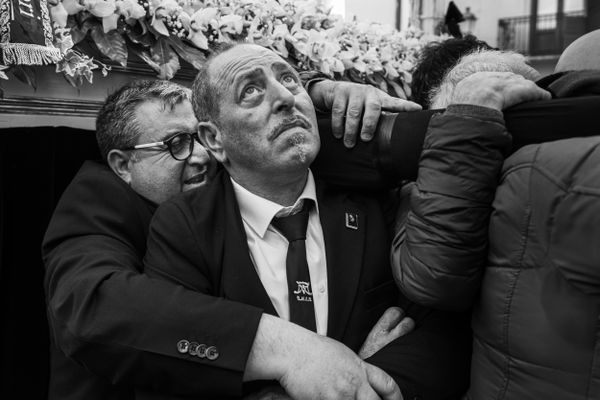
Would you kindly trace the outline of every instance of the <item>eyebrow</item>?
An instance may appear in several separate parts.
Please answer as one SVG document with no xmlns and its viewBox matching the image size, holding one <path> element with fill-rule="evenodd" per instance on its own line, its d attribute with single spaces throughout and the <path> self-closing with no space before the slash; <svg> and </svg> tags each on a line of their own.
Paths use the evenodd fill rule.
<svg viewBox="0 0 600 400">
<path fill-rule="evenodd" d="M 273 72 L 283 72 L 281 71 L 291 72 L 297 77 L 299 77 L 299 75 L 295 69 L 289 64 L 285 62 L 277 62 L 273 64 L 271 68 Z"/>
<path fill-rule="evenodd" d="M 242 72 L 234 78 L 234 85 L 237 85 L 242 81 L 255 78 L 262 74 L 262 68 L 258 67 Z"/>
</svg>

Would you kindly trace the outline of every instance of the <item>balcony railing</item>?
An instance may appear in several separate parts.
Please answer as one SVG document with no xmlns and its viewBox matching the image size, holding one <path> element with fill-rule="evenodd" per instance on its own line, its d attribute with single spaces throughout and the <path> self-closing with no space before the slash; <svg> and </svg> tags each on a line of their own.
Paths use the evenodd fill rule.
<svg viewBox="0 0 600 400">
<path fill-rule="evenodd" d="M 525 16 L 500 19 L 498 33 L 498 46 L 503 50 L 512 50 L 524 54 L 533 56 L 548 55 L 558 55 L 575 39 L 585 33 L 586 14 L 583 10 L 570 13 L 537 15 L 535 26 L 531 26 L 533 20 L 532 16 Z"/>
</svg>

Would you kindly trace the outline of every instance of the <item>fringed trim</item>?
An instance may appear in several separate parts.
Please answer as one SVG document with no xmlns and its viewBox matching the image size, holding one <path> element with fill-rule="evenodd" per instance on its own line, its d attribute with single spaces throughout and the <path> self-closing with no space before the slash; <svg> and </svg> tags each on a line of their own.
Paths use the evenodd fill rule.
<svg viewBox="0 0 600 400">
<path fill-rule="evenodd" d="M 40 45 L 17 43 L 0 43 L 0 47 L 2 51 L 3 60 L 5 65 L 17 64 L 26 65 L 39 65 L 54 64 L 61 60 L 62 57 L 59 49 Z"/>
</svg>

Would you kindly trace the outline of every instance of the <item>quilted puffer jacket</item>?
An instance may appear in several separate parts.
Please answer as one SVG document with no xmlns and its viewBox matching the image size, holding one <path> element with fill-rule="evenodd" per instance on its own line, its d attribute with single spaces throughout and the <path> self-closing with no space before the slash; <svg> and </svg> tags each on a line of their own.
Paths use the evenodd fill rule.
<svg viewBox="0 0 600 400">
<path fill-rule="evenodd" d="M 469 311 L 478 295 L 487 253 L 488 225 L 492 203 L 505 155 L 511 144 L 511 137 L 507 132 L 501 112 L 484 107 L 461 105 L 451 105 L 444 114 L 432 117 L 425 139 L 419 165 L 418 178 L 409 195 L 402 196 L 403 204 L 408 198 L 410 203 L 400 205 L 395 236 L 392 245 L 392 263 L 396 280 L 401 290 L 411 300 L 430 307 L 458 311 Z"/>
<path fill-rule="evenodd" d="M 471 386 L 468 397 L 472 399 L 600 399 L 600 137 L 573 139 L 526 147 L 509 158 L 504 165 L 502 182 L 497 191 L 490 223 L 490 252 L 479 301 L 473 313 L 474 342 Z"/>
<path fill-rule="evenodd" d="M 474 305 L 473 318 L 474 339 L 470 389 L 466 397 L 473 400 L 582 399 L 600 399 L 600 137 L 566 140 L 524 147 L 505 162 L 492 207 L 485 202 L 494 191 L 482 183 L 496 178 L 489 163 L 481 163 L 479 159 L 461 160 L 456 146 L 447 154 L 433 141 L 422 155 L 420 166 L 427 166 L 413 190 L 405 228 L 397 231 L 393 250 L 396 278 L 404 293 L 412 300 L 440 308 L 465 309 Z M 561 75 L 548 86 L 559 97 L 600 93 L 600 71 Z M 451 166 L 439 160 L 449 157 L 454 159 L 457 177 L 450 176 Z M 465 157 L 469 158 L 473 148 L 471 144 L 462 143 Z M 497 148 L 486 142 L 481 150 L 485 155 Z M 441 173 L 433 174 L 432 167 L 441 168 Z M 577 134 L 578 126 L 573 126 L 573 135 Z M 494 210 L 489 219 L 486 210 Z"/>
</svg>

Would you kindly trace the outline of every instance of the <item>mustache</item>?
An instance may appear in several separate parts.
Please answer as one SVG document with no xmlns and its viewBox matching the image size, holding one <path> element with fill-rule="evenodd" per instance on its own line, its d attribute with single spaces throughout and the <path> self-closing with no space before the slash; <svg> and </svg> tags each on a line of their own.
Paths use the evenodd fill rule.
<svg viewBox="0 0 600 400">
<path fill-rule="evenodd" d="M 271 141 L 272 140 L 278 137 L 282 132 L 293 127 L 301 127 L 307 129 L 312 129 L 312 124 L 308 119 L 303 116 L 299 115 L 294 115 L 294 116 L 287 118 L 277 125 L 273 130 L 270 136 Z"/>
</svg>

